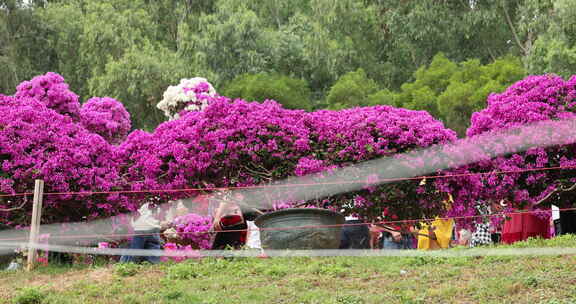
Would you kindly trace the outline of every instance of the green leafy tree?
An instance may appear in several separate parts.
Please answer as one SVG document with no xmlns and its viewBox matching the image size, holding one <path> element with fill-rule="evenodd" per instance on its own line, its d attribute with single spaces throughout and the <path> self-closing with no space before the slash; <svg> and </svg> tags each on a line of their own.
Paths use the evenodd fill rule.
<svg viewBox="0 0 576 304">
<path fill-rule="evenodd" d="M 198 61 L 198 58 L 203 58 L 208 68 L 218 74 L 220 80 L 224 82 L 229 81 L 238 75 L 248 73 L 257 73 L 265 71 L 269 56 L 265 38 L 265 28 L 257 14 L 248 8 L 245 3 L 232 1 L 218 1 L 214 14 L 200 15 L 197 28 L 188 30 L 186 35 L 181 38 L 185 41 L 179 50 L 186 59 L 191 62 Z"/>
<path fill-rule="evenodd" d="M 340 78 L 332 87 L 327 96 L 326 101 L 330 109 L 337 109 L 348 108 L 358 106 L 365 106 L 369 104 L 369 96 L 377 92 L 378 90 L 378 86 L 375 81 L 367 77 L 367 76 L 363 69 L 359 69 L 356 71 L 347 73 Z"/>
<path fill-rule="evenodd" d="M 105 67 L 105 71 L 100 75 L 91 79 L 89 83 L 91 94 L 95 96 L 109 96 L 117 99 L 123 103 L 131 115 L 133 127 L 141 129 L 152 130 L 159 123 L 166 119 L 161 111 L 156 108 L 157 103 L 162 99 L 162 95 L 168 86 L 178 84 L 181 78 L 185 78 L 191 75 L 201 75 L 210 78 L 210 71 L 201 71 L 188 64 L 174 52 L 164 47 L 147 44 L 142 47 L 133 47 L 125 52 L 121 58 L 108 62 Z"/>
<path fill-rule="evenodd" d="M 402 85 L 400 91 L 394 93 L 387 91 L 378 94 L 370 98 L 370 104 L 390 104 L 416 110 L 426 110 L 434 116 L 439 117 L 437 101 L 438 96 L 443 92 L 448 85 L 451 77 L 458 69 L 458 65 L 450 60 L 443 54 L 439 52 L 433 59 L 429 66 L 424 66 L 418 69 L 414 75 L 415 80 Z"/>
<path fill-rule="evenodd" d="M 518 58 L 510 56 L 499 59 L 490 64 L 484 65 L 477 59 L 468 60 L 458 64 L 447 59 L 441 52 L 440 54 L 436 55 L 429 66 L 421 67 L 414 75 L 415 81 L 403 84 L 399 93 L 388 90 L 383 90 L 369 96 L 369 104 L 387 104 L 417 110 L 425 110 L 443 121 L 450 128 L 456 131 L 460 136 L 464 136 L 469 124 L 470 118 L 473 112 L 483 109 L 486 105 L 486 99 L 490 93 L 500 92 L 513 83 L 523 78 L 526 74 L 521 62 Z"/>
<path fill-rule="evenodd" d="M 16 63 L 16 54 L 12 44 L 8 43 L 0 44 L 0 93 L 5 94 L 12 94 L 20 78 L 18 74 L 18 67 Z M 11 37 L 6 20 L 6 15 L 0 11 L 0 40 L 5 42 L 10 41 Z"/>
<path fill-rule="evenodd" d="M 311 92 L 306 81 L 301 79 L 297 79 L 278 74 L 258 73 L 260 74 L 248 74 L 240 75 L 227 85 L 223 91 L 223 95 L 233 98 L 241 98 L 247 100 L 253 100 L 261 102 L 270 99 L 274 100 L 280 103 L 287 109 L 300 109 L 309 110 L 313 107 L 310 101 L 311 96 Z"/>
<path fill-rule="evenodd" d="M 555 0 L 553 1 L 541 1 L 538 3 L 531 3 L 534 1 L 526 1 L 531 4 L 529 12 L 531 12 L 539 23 L 534 24 L 536 21 L 529 22 L 525 20 L 521 20 L 523 27 L 526 31 L 526 35 L 531 34 L 530 47 L 526 54 L 525 61 L 527 67 L 530 73 L 534 74 L 553 73 L 566 77 L 573 75 L 576 68 L 576 2 L 568 0 Z M 528 29 L 531 24 L 541 31 L 535 33 L 532 28 Z"/>
<path fill-rule="evenodd" d="M 82 55 L 79 51 L 83 34 L 85 22 L 85 16 L 82 10 L 82 1 L 67 1 L 63 2 L 48 3 L 43 9 L 38 9 L 36 14 L 49 31 L 48 40 L 55 53 L 54 66 L 51 70 L 46 70 L 57 72 L 63 76 L 73 91 L 83 96 L 87 97 L 88 91 L 87 82 L 91 74 L 91 65 L 89 61 L 83 60 Z M 104 56 L 105 52 L 99 55 Z"/>
<path fill-rule="evenodd" d="M 381 29 L 382 40 L 389 43 L 383 43 L 381 49 L 383 53 L 380 59 L 388 63 L 389 69 L 389 78 L 393 88 L 398 87 L 410 78 L 411 74 L 418 68 L 430 63 L 432 59 L 437 53 L 442 52 L 450 59 L 459 62 L 474 58 L 480 59 L 481 63 L 488 63 L 511 52 L 518 52 L 516 45 L 508 42 L 512 37 L 512 31 L 506 19 L 507 12 L 514 21 L 519 0 L 509 0 L 465 1 L 459 0 L 430 0 L 408 1 L 400 0 L 382 1 L 374 0 L 379 9 L 382 22 Z M 502 3 L 506 4 L 506 10 L 503 9 Z"/>
<path fill-rule="evenodd" d="M 368 78 L 389 89 L 354 98 L 363 104 L 401 104 L 411 108 L 422 108 L 439 115 L 439 108 L 433 101 L 441 94 L 431 85 L 418 86 L 409 90 L 416 98 L 394 93 L 405 83 L 417 81 L 415 71 L 432 63 L 435 55 L 441 52 L 452 62 L 461 62 L 475 58 L 485 65 L 508 53 L 522 55 L 531 71 L 550 71 L 565 74 L 572 69 L 573 56 L 572 3 L 568 0 L 488 0 L 484 1 L 438 0 L 407 1 L 403 0 L 297 0 L 286 2 L 255 0 L 186 0 L 0 0 L 0 90 L 10 93 L 16 84 L 37 74 L 54 71 L 63 75 L 73 90 L 86 99 L 99 87 L 103 79 L 109 78 L 110 66 L 126 61 L 126 54 L 149 48 L 171 53 L 169 57 L 208 75 L 185 75 L 185 77 L 206 76 L 216 87 L 244 74 L 278 74 L 307 81 L 314 101 L 325 100 L 333 85 L 348 72 L 362 69 Z M 150 96 L 132 96 L 124 102 L 145 101 Z M 141 71 L 135 70 L 133 75 L 141 75 Z M 117 91 L 129 90 L 118 86 Z M 170 62 L 166 70 L 172 70 Z M 354 106 L 344 103 L 338 106 Z"/>
<path fill-rule="evenodd" d="M 50 41 L 46 39 L 48 31 L 42 22 L 35 17 L 35 10 L 34 1 L 12 0 L 0 0 L 0 93 L 9 94 L 13 93 L 17 84 L 22 81 L 45 71 L 53 68 L 54 53 L 50 45 Z"/>
<path fill-rule="evenodd" d="M 152 26 L 153 20 L 142 1 L 122 0 L 123 1 L 111 0 L 103 1 L 88 1 L 84 9 L 85 13 L 82 36 L 79 47 L 82 58 L 91 68 L 91 76 L 94 77 L 103 73 L 106 65 L 109 61 L 119 59 L 124 55 L 125 51 L 134 47 L 142 46 L 147 42 L 155 41 L 156 35 L 156 27 Z"/>
<path fill-rule="evenodd" d="M 362 1 L 352 0 L 335 1 L 331 0 L 312 0 L 295 11 L 286 21 L 281 22 L 277 30 L 268 31 L 266 36 L 270 50 L 270 62 L 267 69 L 287 75 L 306 79 L 309 83 L 316 100 L 322 99 L 334 83 L 345 73 L 362 68 L 370 78 L 384 80 L 387 73 L 386 66 L 378 59 L 380 51 L 379 22 L 376 7 Z"/>
<path fill-rule="evenodd" d="M 481 65 L 479 60 L 469 60 L 460 64 L 458 71 L 451 76 L 449 84 L 443 92 L 439 95 L 437 100 L 439 116 L 446 124 L 450 128 L 456 131 L 459 135 L 463 136 L 470 123 L 470 118 L 473 113 L 481 110 L 486 107 L 486 100 L 489 94 L 502 92 L 510 85 L 526 76 L 526 73 L 520 60 L 515 57 L 506 57 L 497 60 L 490 64 L 486 65 Z"/>
</svg>

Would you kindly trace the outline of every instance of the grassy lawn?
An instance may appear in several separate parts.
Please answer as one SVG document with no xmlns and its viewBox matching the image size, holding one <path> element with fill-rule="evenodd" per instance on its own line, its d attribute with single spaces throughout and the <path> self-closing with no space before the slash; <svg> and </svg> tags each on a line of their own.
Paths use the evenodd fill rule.
<svg viewBox="0 0 576 304">
<path fill-rule="evenodd" d="M 166 263 L 152 266 L 148 265 L 120 264 L 84 268 L 57 266 L 42 267 L 32 273 L 0 271 L 0 303 L 349 303 L 576 303 L 576 255 L 558 256 L 501 256 L 440 258 L 436 257 L 325 257 L 271 258 L 267 259 L 245 258 L 187 260 L 182 263 Z M 576 247 L 576 236 L 563 236 L 552 240 L 532 240 L 500 248 L 541 247 Z"/>
</svg>

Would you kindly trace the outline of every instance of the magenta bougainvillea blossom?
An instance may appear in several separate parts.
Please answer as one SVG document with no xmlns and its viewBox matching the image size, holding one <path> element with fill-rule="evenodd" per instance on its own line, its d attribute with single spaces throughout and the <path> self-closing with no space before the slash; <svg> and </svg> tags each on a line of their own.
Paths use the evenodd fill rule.
<svg viewBox="0 0 576 304">
<path fill-rule="evenodd" d="M 80 120 L 82 125 L 89 131 L 100 135 L 111 144 L 117 144 L 123 141 L 126 137 L 131 127 L 130 115 L 119 101 L 109 97 L 105 97 L 101 98 L 97 97 L 93 97 L 83 104 L 80 111 Z"/>
<path fill-rule="evenodd" d="M 473 115 L 471 127 L 466 131 L 471 147 L 466 149 L 466 153 L 475 153 L 480 161 L 445 173 L 466 173 L 516 171 L 562 166 L 576 166 L 576 135 L 574 135 L 576 102 L 576 76 L 567 81 L 555 75 L 530 76 L 512 85 L 503 93 L 489 95 L 487 108 Z M 576 180 L 576 171 L 569 169 L 561 170 L 533 171 L 518 173 L 479 175 L 448 179 L 440 179 L 437 184 L 438 188 L 454 194 L 455 203 L 449 215 L 473 215 L 477 213 L 474 206 L 479 201 L 504 201 L 509 208 L 537 208 L 545 206 L 533 206 L 538 202 L 560 186 L 572 185 Z M 519 153 L 505 153 L 497 157 L 486 157 L 492 153 L 506 151 L 511 147 L 534 142 L 539 144 Z M 547 200 L 545 205 L 552 203 L 562 206 L 571 206 L 572 202 L 568 199 L 554 196 Z M 519 129 L 523 126 L 529 126 L 538 122 L 538 128 Z M 495 141 L 488 142 L 489 134 L 493 134 Z M 505 138 L 498 137 L 503 132 L 509 133 Z M 481 141 L 475 142 L 479 137 L 485 137 Z M 555 143 L 546 146 L 546 142 Z"/>
<path fill-rule="evenodd" d="M 340 111 L 321 111 L 309 113 L 302 111 L 285 109 L 275 102 L 254 103 L 218 96 L 209 98 L 207 107 L 202 111 L 184 113 L 181 118 L 161 124 L 152 134 L 139 131 L 132 134 L 118 149 L 125 163 L 121 174 L 128 180 L 132 189 L 170 189 L 245 186 L 274 182 L 288 177 L 323 172 L 363 161 L 395 154 L 450 141 L 456 138 L 455 133 L 424 111 L 414 111 L 384 106 L 351 109 Z M 350 212 L 367 216 L 377 214 L 386 206 L 397 213 L 407 212 L 415 217 L 442 209 L 441 204 L 432 203 L 424 208 L 419 208 L 417 203 L 426 196 L 415 192 L 420 187 L 417 181 L 380 186 L 310 202 L 319 206 L 339 210 L 344 206 Z M 283 191 L 281 196 L 285 199 L 290 199 L 290 193 Z"/>
<path fill-rule="evenodd" d="M 576 165 L 576 148 L 572 140 L 573 126 L 556 123 L 574 118 L 576 106 L 576 77 L 566 81 L 554 75 L 531 76 L 513 85 L 503 93 L 490 95 L 486 109 L 474 114 L 467 138 L 457 142 L 455 133 L 426 112 L 384 106 L 362 107 L 337 111 L 326 110 L 311 112 L 284 109 L 277 102 L 252 103 L 216 95 L 207 83 L 202 82 L 183 91 L 187 98 L 201 99 L 203 107 L 179 113 L 179 118 L 159 125 L 153 132 L 133 131 L 124 139 L 130 127 L 129 117 L 120 103 L 110 98 L 92 98 L 80 109 L 77 97 L 58 74 L 49 73 L 20 84 L 14 97 L 0 96 L 0 193 L 30 192 L 35 178 L 45 179 L 47 192 L 127 190 L 168 190 L 188 188 L 237 187 L 267 184 L 272 185 L 285 178 L 321 174 L 316 176 L 337 176 L 339 169 L 370 160 L 385 158 L 398 160 L 403 169 L 417 171 L 422 167 L 444 168 L 425 173 L 429 175 L 445 175 L 493 172 Z M 301 202 L 291 196 L 296 189 L 284 188 L 267 198 L 273 206 L 312 205 L 370 218 L 384 214 L 391 218 L 418 218 L 443 214 L 456 215 L 476 215 L 476 202 L 503 199 L 515 207 L 529 207 L 558 187 L 576 182 L 574 169 L 506 174 L 488 174 L 450 178 L 408 180 L 379 185 L 383 172 L 357 172 L 353 167 L 343 179 L 364 184 L 353 191 Z M 57 195 L 46 197 L 46 210 L 43 222 L 93 219 L 135 209 L 145 199 L 158 196 L 158 192 L 137 194 Z M 13 212 L 0 212 L 1 220 L 11 226 L 29 222 L 29 206 Z M 181 232 L 203 229 L 204 219 L 187 217 L 181 220 Z M 500 132 L 546 120 L 552 124 L 539 129 L 519 129 L 500 139 Z M 510 152 L 513 147 L 532 142 L 542 143 L 542 138 L 554 140 L 554 145 L 534 146 L 523 152 Z M 200 192 L 166 192 L 159 197 L 166 200 L 196 195 Z M 0 199 L 0 208 L 19 206 L 21 199 Z M 436 148 L 420 155 L 415 152 L 428 147 Z M 475 160 L 463 166 L 462 159 Z M 447 200 L 449 193 L 454 199 L 453 203 Z"/>
<path fill-rule="evenodd" d="M 208 233 L 212 227 L 212 218 L 208 216 L 204 216 L 192 213 L 178 217 L 173 221 L 173 226 L 180 240 L 184 243 L 191 246 L 195 249 L 211 249 L 211 235 Z"/>
<path fill-rule="evenodd" d="M 165 243 L 164 246 L 164 251 L 166 255 L 161 257 L 161 261 L 165 262 L 167 261 L 180 262 L 184 261 L 188 259 L 193 259 L 202 258 L 202 254 L 197 250 L 196 250 L 190 245 L 182 245 L 174 243 Z"/>
<path fill-rule="evenodd" d="M 29 192 L 34 188 L 34 179 L 42 179 L 45 183 L 45 192 L 105 191 L 119 189 L 121 182 L 118 166 L 119 161 L 112 147 L 100 136 L 88 131 L 69 117 L 46 107 L 45 103 L 33 98 L 11 97 L 0 95 L 0 159 L 1 163 L 0 174 L 0 192 L 7 194 Z M 129 209 L 129 202 L 116 195 L 48 195 L 44 197 L 43 223 L 84 220 L 113 215 Z M 0 212 L 3 221 L 9 225 L 28 224 L 32 205 L 28 203 L 21 209 L 11 212 Z M 23 196 L 0 199 L 0 208 L 12 208 L 21 204 Z"/>
<path fill-rule="evenodd" d="M 79 98 L 75 93 L 69 90 L 69 86 L 64 81 L 64 79 L 60 74 L 49 72 L 44 75 L 37 76 L 28 81 L 25 81 L 18 85 L 15 97 L 20 98 L 33 98 L 45 104 L 49 108 L 61 114 L 69 116 L 76 120 L 79 118 L 80 107 Z"/>
</svg>

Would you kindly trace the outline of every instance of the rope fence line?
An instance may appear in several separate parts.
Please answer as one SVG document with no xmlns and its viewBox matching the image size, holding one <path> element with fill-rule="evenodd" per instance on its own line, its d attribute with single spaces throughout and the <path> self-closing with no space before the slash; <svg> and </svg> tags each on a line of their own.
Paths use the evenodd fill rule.
<svg viewBox="0 0 576 304">
<path fill-rule="evenodd" d="M 333 228 L 353 226 L 364 226 L 376 224 L 381 225 L 410 224 L 425 222 L 430 222 L 436 220 L 444 220 L 473 219 L 491 217 L 505 217 L 514 215 L 525 214 L 551 213 L 551 210 L 528 210 L 522 211 L 500 213 L 496 213 L 485 215 L 457 216 L 451 217 L 424 218 L 416 219 L 399 220 L 389 221 L 381 221 L 370 223 L 369 222 L 326 225 L 310 225 L 285 227 L 263 228 L 259 228 L 260 231 L 283 231 L 305 229 L 314 229 Z M 90 234 L 68 235 L 50 235 L 48 239 L 78 239 L 101 238 L 115 238 L 153 235 L 156 233 L 128 233 L 124 234 Z M 233 230 L 211 231 L 187 232 L 179 233 L 177 234 L 192 235 L 199 235 L 215 233 L 225 233 L 246 232 L 250 231 L 247 229 L 237 229 Z M 16 238 L 12 238 L 0 239 L 0 241 L 10 241 L 27 240 L 29 237 L 18 237 Z M 575 208 L 565 208 L 559 209 L 556 211 L 571 211 L 576 210 L 576 206 Z"/>
<path fill-rule="evenodd" d="M 543 171 L 562 170 L 575 170 L 576 166 L 556 166 L 554 167 L 528 168 L 520 170 L 507 170 L 488 172 L 481 172 L 441 175 L 420 176 L 412 177 L 393 178 L 379 179 L 371 182 L 361 181 L 343 181 L 293 184 L 277 185 L 264 185 L 242 186 L 218 187 L 196 188 L 170 189 L 134 190 L 102 191 L 57 192 L 45 192 L 44 195 L 84 195 L 107 194 L 129 194 L 152 193 L 194 192 L 213 191 L 239 190 L 254 189 L 280 188 L 303 187 L 328 185 L 359 184 L 365 184 L 369 185 L 389 182 L 393 182 L 413 180 L 445 178 L 462 177 L 484 175 L 492 175 L 512 174 Z M 23 193 L 4 194 L 0 194 L 0 198 L 5 197 L 13 197 L 33 195 L 33 192 L 21 192 Z"/>
</svg>

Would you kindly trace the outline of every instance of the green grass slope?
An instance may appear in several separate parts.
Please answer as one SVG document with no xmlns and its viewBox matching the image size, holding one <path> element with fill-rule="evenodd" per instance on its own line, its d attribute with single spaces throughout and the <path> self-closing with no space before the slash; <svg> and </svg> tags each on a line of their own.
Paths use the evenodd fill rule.
<svg viewBox="0 0 576 304">
<path fill-rule="evenodd" d="M 85 268 L 56 266 L 44 267 L 30 273 L 0 271 L 0 303 L 343 303 L 517 303 L 576 303 L 576 255 L 526 256 L 434 257 L 311 257 L 258 259 L 258 258 L 203 259 L 174 264 L 148 265 L 119 264 Z M 576 236 L 563 236 L 550 240 L 531 240 L 508 246 L 500 246 L 495 249 L 546 247 L 576 248 Z M 468 250 L 455 248 L 449 250 L 458 251 Z"/>
</svg>

